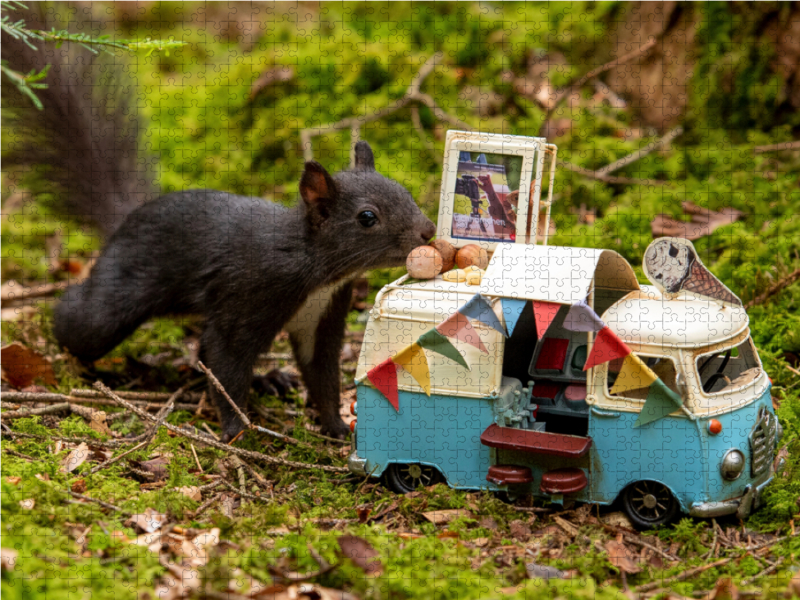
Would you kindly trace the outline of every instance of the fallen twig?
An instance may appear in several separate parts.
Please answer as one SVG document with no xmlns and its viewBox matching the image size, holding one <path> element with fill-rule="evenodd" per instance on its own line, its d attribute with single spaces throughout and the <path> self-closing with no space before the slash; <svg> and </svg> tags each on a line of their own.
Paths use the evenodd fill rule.
<svg viewBox="0 0 800 600">
<path fill-rule="evenodd" d="M 800 269 L 797 269 L 787 276 L 777 282 L 766 291 L 755 298 L 746 304 L 745 308 L 749 309 L 751 307 L 765 303 L 771 297 L 797 281 L 800 280 Z"/>
<path fill-rule="evenodd" d="M 775 151 L 789 150 L 793 150 L 800 149 L 800 141 L 794 141 L 790 142 L 786 142 L 768 145 L 758 146 L 754 147 L 754 153 L 761 153 Z"/>
<path fill-rule="evenodd" d="M 421 86 L 426 77 L 432 72 L 444 55 L 442 52 L 437 52 L 427 59 L 412 80 L 405 94 L 392 104 L 369 114 L 345 118 L 335 123 L 327 124 L 302 130 L 300 136 L 304 154 L 304 159 L 308 161 L 313 159 L 312 138 L 334 132 L 347 129 L 351 130 L 351 148 L 360 137 L 360 127 L 368 123 L 385 117 L 401 109 L 410 104 L 416 103 L 417 108 L 420 104 L 427 106 L 433 113 L 436 118 L 464 130 L 474 130 L 470 125 L 441 109 L 430 95 L 421 92 Z M 427 147 L 429 142 L 423 131 L 417 130 L 423 142 Z M 412 121 L 414 116 L 412 112 Z"/>
<path fill-rule="evenodd" d="M 2 452 L 9 455 L 33 462 L 40 460 L 25 454 L 14 451 L 7 449 L 3 449 Z"/>
<path fill-rule="evenodd" d="M 228 394 L 224 387 L 208 367 L 198 360 L 198 366 L 206 375 L 217 390 L 227 401 L 248 429 L 260 432 L 285 442 L 303 447 L 310 448 L 311 446 L 294 438 L 272 430 L 259 426 L 253 424 L 241 409 Z M 231 443 L 236 440 L 231 440 Z"/>
<path fill-rule="evenodd" d="M 18 437 L 25 438 L 48 441 L 60 441 L 77 444 L 84 443 L 95 446 L 107 448 L 117 448 L 121 445 L 135 441 L 131 439 L 125 440 L 120 440 L 102 441 L 91 438 L 82 438 L 68 437 L 53 435 L 42 435 L 25 433 L 11 430 L 5 433 L 12 437 Z"/>
<path fill-rule="evenodd" d="M 668 144 L 683 133 L 683 126 L 678 126 L 659 139 L 648 144 L 636 151 L 595 171 L 595 174 L 601 177 L 607 176 L 611 173 L 637 161 L 651 153 L 659 148 Z"/>
<path fill-rule="evenodd" d="M 70 283 L 65 281 L 64 282 L 50 283 L 34 286 L 19 286 L 19 291 L 14 288 L 7 288 L 0 296 L 0 300 L 4 303 L 12 303 L 25 300 L 53 296 L 56 292 L 65 290 Z"/>
<path fill-rule="evenodd" d="M 67 493 L 76 498 L 95 503 L 105 508 L 128 515 L 134 514 L 122 509 L 112 504 L 102 501 L 98 499 L 87 496 L 74 492 L 70 490 L 63 490 Z"/>
<path fill-rule="evenodd" d="M 635 589 L 636 593 L 641 593 L 653 590 L 668 583 L 683 581 L 708 570 L 725 565 L 740 557 L 735 556 L 716 561 L 705 565 L 701 565 L 684 571 L 674 576 L 661 580 L 654 581 L 650 583 L 639 586 Z"/>
<path fill-rule="evenodd" d="M 573 89 L 580 88 L 592 79 L 605 72 L 613 68 L 627 63 L 634 59 L 647 53 L 656 43 L 656 39 L 652 38 L 636 50 L 616 58 L 576 78 L 556 92 L 555 97 L 546 114 L 539 132 L 539 136 L 542 137 L 544 133 L 544 128 L 560 104 L 566 99 Z"/>
<path fill-rule="evenodd" d="M 53 393 L 11 392 L 5 392 L 1 395 L 4 400 L 22 403 L 26 403 L 39 402 L 43 403 L 54 402 L 68 402 L 72 404 L 108 406 L 116 406 L 113 402 L 109 402 L 107 398 L 100 395 L 90 397 L 84 394 L 80 395 L 74 395 L 74 393 L 83 390 L 72 390 L 72 395 L 68 395 Z M 148 410 L 159 410 L 163 408 L 164 402 L 154 402 L 139 400 L 131 400 L 132 403 Z M 175 403 L 175 409 L 180 410 L 194 411 L 198 408 L 198 404 Z M 163 400 L 167 400 L 171 394 L 165 394 Z M 127 394 L 138 394 L 138 392 L 130 392 Z"/>
<path fill-rule="evenodd" d="M 0 418 L 5 419 L 23 418 L 32 416 L 56 413 L 70 409 L 70 403 L 64 402 L 41 408 L 31 409 L 23 409 L 7 412 L 0 414 Z"/>
<path fill-rule="evenodd" d="M 606 175 L 599 175 L 594 171 L 563 161 L 558 161 L 558 165 L 588 178 L 612 184 L 633 185 L 651 185 L 658 186 L 671 185 L 671 181 L 617 177 Z"/>
<path fill-rule="evenodd" d="M 229 453 L 252 459 L 299 469 L 311 469 L 337 473 L 348 472 L 347 467 L 338 467 L 327 465 L 317 465 L 286 460 L 270 456 L 257 452 L 243 449 L 225 444 L 201 435 L 190 432 L 165 422 L 163 426 L 174 433 L 188 439 L 193 440 Z M 99 381 L 94 384 L 95 388 L 105 393 L 108 397 L 134 412 L 146 421 L 155 422 L 156 418 L 137 407 L 126 400 L 118 396 Z"/>
<path fill-rule="evenodd" d="M 740 586 L 744 587 L 749 585 L 760 578 L 770 574 L 778 569 L 780 565 L 785 561 L 785 557 L 780 557 L 777 561 L 757 574 L 751 577 L 746 579 L 741 582 Z"/>
<path fill-rule="evenodd" d="M 104 462 L 96 466 L 91 469 L 90 474 L 93 474 L 100 471 L 117 462 L 123 458 L 142 448 L 150 443 L 150 440 L 145 440 L 128 450 L 123 453 Z"/>
<path fill-rule="evenodd" d="M 222 495 L 222 492 L 219 492 L 200 505 L 192 514 L 192 518 L 195 519 L 202 513 L 219 500 Z"/>
</svg>

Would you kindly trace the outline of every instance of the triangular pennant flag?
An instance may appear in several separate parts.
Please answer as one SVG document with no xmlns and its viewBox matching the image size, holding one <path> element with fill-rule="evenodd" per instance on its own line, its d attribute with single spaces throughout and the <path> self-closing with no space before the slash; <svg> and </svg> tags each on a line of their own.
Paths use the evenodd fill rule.
<svg viewBox="0 0 800 600">
<path fill-rule="evenodd" d="M 661 379 L 656 379 L 650 386 L 649 392 L 644 405 L 633 427 L 639 427 L 660 419 L 670 414 L 682 406 L 682 400 L 674 391 L 667 387 Z"/>
<path fill-rule="evenodd" d="M 455 313 L 435 328 L 436 330 L 449 338 L 453 338 L 466 343 L 478 349 L 482 352 L 488 354 L 488 351 L 480 338 L 479 334 L 472 326 L 467 317 L 459 312 Z"/>
<path fill-rule="evenodd" d="M 401 367 L 411 375 L 423 389 L 428 396 L 430 396 L 430 371 L 424 351 L 420 345 L 415 342 L 405 348 L 399 353 L 392 358 L 393 362 Z"/>
<path fill-rule="evenodd" d="M 511 336 L 519 319 L 527 301 L 520 299 L 502 298 L 502 308 L 508 337 Z"/>
<path fill-rule="evenodd" d="M 645 388 L 651 385 L 659 377 L 636 355 L 631 353 L 626 356 L 619 373 L 610 391 L 613 394 L 619 394 L 626 391 Z"/>
<path fill-rule="evenodd" d="M 541 340 L 552 322 L 555 318 L 557 313 L 561 306 L 561 305 L 555 303 L 539 301 L 533 301 L 532 304 L 536 324 L 537 338 Z"/>
<path fill-rule="evenodd" d="M 367 377 L 372 384 L 386 397 L 395 410 L 399 412 L 399 406 L 397 372 L 397 365 L 389 358 L 367 372 Z"/>
<path fill-rule="evenodd" d="M 497 317 L 488 301 L 479 293 L 474 296 L 463 306 L 458 311 L 466 317 L 480 321 L 482 323 L 495 329 L 507 337 L 507 335 L 504 327 Z"/>
<path fill-rule="evenodd" d="M 591 307 L 583 300 L 576 303 L 571 307 L 564 320 L 563 327 L 568 330 L 578 332 L 597 332 L 605 327 L 605 323 L 599 318 Z"/>
<path fill-rule="evenodd" d="M 430 330 L 418 338 L 417 342 L 421 347 L 440 354 L 460 364 L 468 369 L 470 368 L 464 357 L 450 341 L 448 338 L 434 328 Z"/>
<path fill-rule="evenodd" d="M 584 371 L 603 363 L 619 358 L 631 355 L 631 349 L 607 326 L 599 331 L 595 339 L 590 353 L 583 368 Z"/>
</svg>

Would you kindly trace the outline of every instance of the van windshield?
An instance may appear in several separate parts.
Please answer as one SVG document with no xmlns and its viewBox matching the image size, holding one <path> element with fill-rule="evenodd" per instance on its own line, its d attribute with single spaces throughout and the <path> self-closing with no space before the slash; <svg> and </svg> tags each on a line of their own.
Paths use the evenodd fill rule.
<svg viewBox="0 0 800 600">
<path fill-rule="evenodd" d="M 729 392 L 747 385 L 755 381 L 761 373 L 761 365 L 751 338 L 749 337 L 738 345 L 708 353 L 697 355 L 695 362 L 698 378 L 705 393 L 713 395 Z"/>
</svg>

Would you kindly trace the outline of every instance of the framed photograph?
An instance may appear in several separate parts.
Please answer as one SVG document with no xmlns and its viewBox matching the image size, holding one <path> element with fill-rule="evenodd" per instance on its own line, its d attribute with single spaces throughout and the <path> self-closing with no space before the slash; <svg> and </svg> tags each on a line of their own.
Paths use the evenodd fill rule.
<svg viewBox="0 0 800 600">
<path fill-rule="evenodd" d="M 446 239 L 458 247 L 471 243 L 478 243 L 490 252 L 500 243 L 528 243 L 530 230 L 529 215 L 538 215 L 545 139 L 539 138 L 455 131 L 449 131 L 447 135 L 437 232 L 437 236 Z"/>
</svg>

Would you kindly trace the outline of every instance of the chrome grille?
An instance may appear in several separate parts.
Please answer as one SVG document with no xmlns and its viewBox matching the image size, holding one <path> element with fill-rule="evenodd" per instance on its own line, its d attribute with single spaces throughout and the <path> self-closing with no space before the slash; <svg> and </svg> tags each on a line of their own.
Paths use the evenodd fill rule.
<svg viewBox="0 0 800 600">
<path fill-rule="evenodd" d="M 750 433 L 749 437 L 751 456 L 751 475 L 755 477 L 767 471 L 773 457 L 773 452 L 775 443 L 776 425 L 777 419 L 763 406 L 759 409 L 757 421 Z"/>
</svg>

